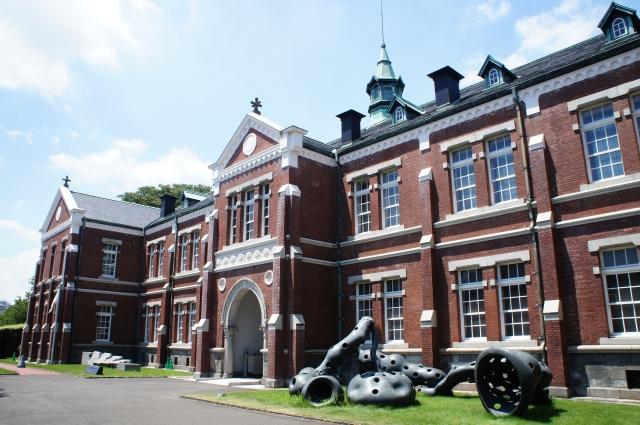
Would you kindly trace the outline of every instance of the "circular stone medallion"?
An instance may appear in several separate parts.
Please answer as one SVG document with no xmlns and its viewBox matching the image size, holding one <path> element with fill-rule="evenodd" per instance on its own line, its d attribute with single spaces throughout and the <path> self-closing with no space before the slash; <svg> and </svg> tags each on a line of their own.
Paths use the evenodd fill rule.
<svg viewBox="0 0 640 425">
<path fill-rule="evenodd" d="M 270 286 L 273 282 L 274 275 L 272 270 L 269 270 L 265 272 L 264 276 L 264 280 L 267 286 Z"/>
<path fill-rule="evenodd" d="M 222 292 L 225 290 L 226 286 L 226 279 L 224 278 L 220 278 L 219 280 L 218 278 L 217 284 L 219 291 Z"/>
<path fill-rule="evenodd" d="M 243 153 L 247 156 L 251 155 L 254 151 L 256 147 L 257 143 L 257 138 L 255 134 L 253 133 L 249 133 L 245 138 L 243 144 Z"/>
<path fill-rule="evenodd" d="M 62 212 L 61 206 L 59 206 L 56 211 L 55 217 L 56 221 L 59 221 L 61 216 L 61 212 Z"/>
</svg>

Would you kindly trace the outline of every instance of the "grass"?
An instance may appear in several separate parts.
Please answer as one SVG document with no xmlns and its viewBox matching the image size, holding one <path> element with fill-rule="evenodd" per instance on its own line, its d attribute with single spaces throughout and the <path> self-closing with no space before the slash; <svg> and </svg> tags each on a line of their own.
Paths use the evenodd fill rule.
<svg viewBox="0 0 640 425">
<path fill-rule="evenodd" d="M 9 325 L 2 325 L 0 326 L 0 330 L 7 329 L 22 329 L 24 326 L 24 324 L 13 324 Z"/>
<path fill-rule="evenodd" d="M 164 369 L 150 368 L 143 367 L 140 371 L 124 371 L 103 367 L 103 375 L 93 375 L 85 373 L 86 365 L 76 364 L 52 364 L 54 365 L 45 364 L 27 363 L 26 367 L 41 369 L 87 378 L 156 378 L 172 376 L 182 376 L 186 377 L 192 375 L 188 372 Z M 0 363 L 13 364 L 18 363 L 8 358 L 0 358 Z"/>
<path fill-rule="evenodd" d="M 386 407 L 351 405 L 329 406 L 316 409 L 299 396 L 290 396 L 287 390 L 267 390 L 265 391 L 248 391 L 227 393 L 222 396 L 213 393 L 195 394 L 184 396 L 189 398 L 246 408 L 351 424 L 443 424 L 523 424 L 535 422 L 551 424 L 586 424 L 590 425 L 610 423 L 637 425 L 640 421 L 640 406 L 556 399 L 552 406 L 531 406 L 523 418 L 511 417 L 496 418 L 485 411 L 478 397 L 469 395 L 457 395 L 453 397 L 436 397 L 430 398 L 418 393 L 416 404 L 405 407 Z"/>
<path fill-rule="evenodd" d="M 0 369 L 0 375 L 17 375 L 17 373 L 13 371 L 1 368 Z"/>
</svg>

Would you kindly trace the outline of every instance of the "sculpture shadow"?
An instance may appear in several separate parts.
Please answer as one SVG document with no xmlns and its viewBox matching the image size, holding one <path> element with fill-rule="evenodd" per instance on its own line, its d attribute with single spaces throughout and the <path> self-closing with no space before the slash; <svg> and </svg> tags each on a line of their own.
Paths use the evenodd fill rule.
<svg viewBox="0 0 640 425">
<path fill-rule="evenodd" d="M 519 417 L 522 419 L 532 422 L 545 423 L 549 423 L 553 421 L 555 417 L 559 416 L 567 411 L 565 409 L 559 408 L 553 404 L 551 405 L 534 405 L 530 406 L 524 414 Z"/>
</svg>

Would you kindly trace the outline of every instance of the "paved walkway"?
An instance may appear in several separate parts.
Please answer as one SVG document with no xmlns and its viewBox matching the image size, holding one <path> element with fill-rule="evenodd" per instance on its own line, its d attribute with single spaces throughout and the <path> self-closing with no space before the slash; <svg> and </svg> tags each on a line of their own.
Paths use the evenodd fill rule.
<svg viewBox="0 0 640 425">
<path fill-rule="evenodd" d="M 61 374 L 49 373 L 29 376 L 0 376 L 0 422 L 4 425 L 42 424 L 53 425 L 133 424 L 174 425 L 178 424 L 201 425 L 227 424 L 240 425 L 250 424 L 269 425 L 322 424 L 320 422 L 234 408 L 180 398 L 183 394 L 208 392 L 223 393 L 238 390 L 233 387 L 210 385 L 173 379 L 157 378 L 119 378 L 89 379 Z"/>
<path fill-rule="evenodd" d="M 35 368 L 18 368 L 17 366 L 11 365 L 4 363 L 0 363 L 0 368 L 18 373 L 20 375 L 58 375 L 57 373 L 41 369 Z"/>
</svg>

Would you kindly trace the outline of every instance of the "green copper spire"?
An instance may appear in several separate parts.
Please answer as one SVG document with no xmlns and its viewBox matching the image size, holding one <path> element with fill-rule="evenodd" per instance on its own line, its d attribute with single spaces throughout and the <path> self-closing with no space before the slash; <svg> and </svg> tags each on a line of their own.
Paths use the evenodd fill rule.
<svg viewBox="0 0 640 425">
<path fill-rule="evenodd" d="M 390 61 L 386 50 L 386 46 L 384 41 L 381 46 L 380 58 L 377 65 L 375 76 L 379 79 L 395 79 L 395 75 Z"/>
<path fill-rule="evenodd" d="M 369 108 L 370 120 L 370 125 L 374 125 L 389 118 L 388 108 L 396 95 L 402 96 L 404 85 L 401 77 L 396 77 L 391 64 L 384 41 L 381 46 L 380 54 L 375 73 L 372 77 L 366 88 L 367 93 L 370 97 L 370 104 Z"/>
</svg>

